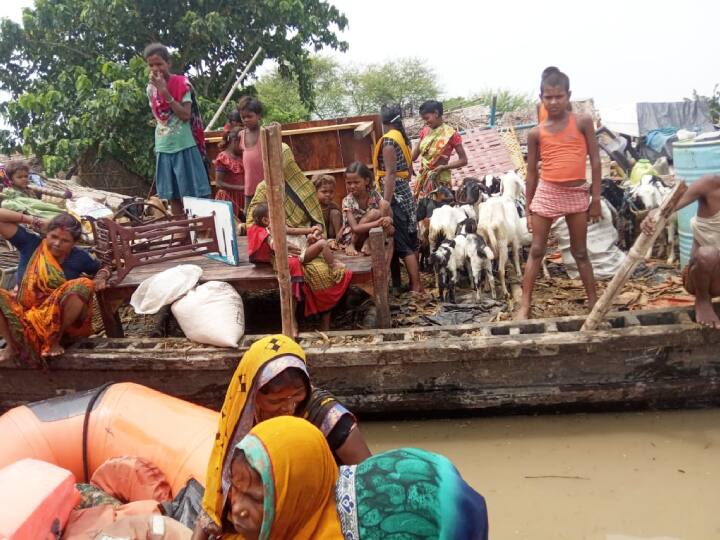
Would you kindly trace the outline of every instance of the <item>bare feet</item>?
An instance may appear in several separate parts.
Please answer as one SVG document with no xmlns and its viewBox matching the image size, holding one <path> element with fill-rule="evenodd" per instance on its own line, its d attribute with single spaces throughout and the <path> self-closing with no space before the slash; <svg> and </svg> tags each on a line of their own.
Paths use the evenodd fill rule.
<svg viewBox="0 0 720 540">
<path fill-rule="evenodd" d="M 363 245 L 361 251 L 363 255 L 368 256 L 371 254 L 371 248 L 370 250 L 369 240 L 366 240 Z"/>
<path fill-rule="evenodd" d="M 345 251 L 347 256 L 356 256 L 359 254 L 354 246 L 354 245 L 351 244 L 346 247 Z"/>
<path fill-rule="evenodd" d="M 710 301 L 702 301 L 696 299 L 695 310 L 696 318 L 696 322 L 702 325 L 713 329 L 720 330 L 720 319 L 717 314 L 716 314 Z"/>
<path fill-rule="evenodd" d="M 48 351 L 42 354 L 43 357 L 54 357 L 62 355 L 66 351 L 59 343 L 55 343 L 50 346 Z"/>
<path fill-rule="evenodd" d="M 530 318 L 530 306 L 522 305 L 521 305 L 514 315 L 514 320 L 526 320 Z"/>
</svg>

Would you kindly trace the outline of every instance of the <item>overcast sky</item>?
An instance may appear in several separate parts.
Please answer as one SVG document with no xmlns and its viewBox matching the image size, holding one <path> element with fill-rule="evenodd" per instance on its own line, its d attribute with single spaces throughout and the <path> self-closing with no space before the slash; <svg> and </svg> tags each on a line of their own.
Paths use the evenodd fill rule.
<svg viewBox="0 0 720 540">
<path fill-rule="evenodd" d="M 504 88 L 537 94 L 540 72 L 548 65 L 556 65 L 569 75 L 575 99 L 593 97 L 600 108 L 644 101 L 671 101 L 690 96 L 694 87 L 707 96 L 720 80 L 720 40 L 717 26 L 720 19 L 720 0 L 685 0 L 681 2 L 661 2 L 649 0 L 557 0 L 551 3 L 526 0 L 467 1 L 389 0 L 331 0 L 349 18 L 349 28 L 343 36 L 350 46 L 343 60 L 360 63 L 378 62 L 402 56 L 413 56 L 425 59 L 436 72 L 445 96 L 468 95 L 486 88 Z M 32 5 L 32 0 L 0 0 L 0 15 L 20 19 L 20 7 Z"/>
</svg>

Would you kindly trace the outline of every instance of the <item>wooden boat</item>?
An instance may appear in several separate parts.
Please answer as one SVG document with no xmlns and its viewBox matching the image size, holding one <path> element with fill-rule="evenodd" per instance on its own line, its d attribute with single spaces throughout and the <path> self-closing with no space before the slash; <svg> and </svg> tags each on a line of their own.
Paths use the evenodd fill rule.
<svg viewBox="0 0 720 540">
<path fill-rule="evenodd" d="M 609 317 L 610 329 L 580 333 L 583 316 L 514 322 L 327 333 L 326 338 L 317 333 L 301 335 L 301 343 L 307 352 L 313 384 L 329 389 L 359 414 L 400 415 L 473 411 L 587 409 L 598 408 L 700 406 L 720 404 L 720 333 L 695 325 L 688 307 L 614 313 Z M 6 407 L 97 387 L 109 381 L 132 381 L 217 410 L 222 403 L 227 383 L 243 351 L 260 336 L 245 336 L 238 350 L 201 346 L 182 339 L 87 339 L 71 347 L 63 357 L 52 360 L 49 370 L 41 371 L 0 365 L 0 406 Z"/>
</svg>

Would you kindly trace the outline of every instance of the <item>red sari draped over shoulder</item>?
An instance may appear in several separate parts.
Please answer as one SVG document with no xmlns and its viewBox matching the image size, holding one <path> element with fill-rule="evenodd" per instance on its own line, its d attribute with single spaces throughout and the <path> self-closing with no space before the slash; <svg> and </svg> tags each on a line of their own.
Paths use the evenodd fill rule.
<svg viewBox="0 0 720 540">
<path fill-rule="evenodd" d="M 68 298 L 74 296 L 79 297 L 85 306 L 84 312 L 78 322 L 64 331 L 68 335 L 74 337 L 86 337 L 92 334 L 92 314 L 90 309 L 94 291 L 92 279 L 80 278 L 67 281 L 60 264 L 47 247 L 47 241 L 43 239 L 28 263 L 25 274 L 15 298 L 9 291 L 0 288 L 0 310 L 7 320 L 12 342 L 18 352 L 21 362 L 31 367 L 40 367 L 45 365 L 42 355 L 49 351 L 51 345 L 59 340 L 62 327 L 62 307 Z"/>
</svg>

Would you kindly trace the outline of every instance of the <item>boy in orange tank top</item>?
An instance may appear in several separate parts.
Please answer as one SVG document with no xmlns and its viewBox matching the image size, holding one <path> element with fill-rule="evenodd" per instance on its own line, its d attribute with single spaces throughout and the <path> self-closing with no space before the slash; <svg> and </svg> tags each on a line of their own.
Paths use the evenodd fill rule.
<svg viewBox="0 0 720 540">
<path fill-rule="evenodd" d="M 515 318 L 520 320 L 529 318 L 534 284 L 540 269 L 545 252 L 550 228 L 555 219 L 564 216 L 569 229 L 571 250 L 588 297 L 588 304 L 590 308 L 596 303 L 597 295 L 592 266 L 587 253 L 586 242 L 588 218 L 594 223 L 601 217 L 600 194 L 600 159 L 592 118 L 586 115 L 576 115 L 569 110 L 571 92 L 568 77 L 556 68 L 548 68 L 542 75 L 540 99 L 548 117 L 529 132 L 528 139 L 528 169 L 526 191 L 526 208 L 528 219 L 528 228 L 533 237 L 523 279 L 521 304 Z M 587 155 L 592 168 L 591 198 L 588 189 L 585 172 Z M 539 161 L 542 161 L 542 170 L 538 175 Z"/>
</svg>

